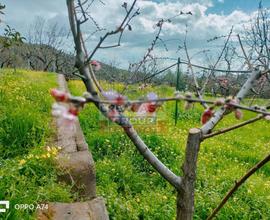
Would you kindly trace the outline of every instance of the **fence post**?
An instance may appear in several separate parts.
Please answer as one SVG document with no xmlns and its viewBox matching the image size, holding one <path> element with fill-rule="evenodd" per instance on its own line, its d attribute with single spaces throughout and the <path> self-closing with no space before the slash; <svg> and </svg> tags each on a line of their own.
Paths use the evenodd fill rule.
<svg viewBox="0 0 270 220">
<path fill-rule="evenodd" d="M 180 81 L 179 83 L 180 77 L 180 58 L 178 58 L 177 67 L 177 76 L 176 87 L 176 91 L 179 91 L 180 90 L 179 86 L 180 88 Z M 179 113 L 178 106 L 178 100 L 176 100 L 175 107 L 175 125 L 177 124 L 178 118 L 178 111 Z"/>
<path fill-rule="evenodd" d="M 196 176 L 197 162 L 198 155 L 201 141 L 202 134 L 201 130 L 196 128 L 192 128 L 189 132 L 186 148 L 185 156 L 185 160 L 182 166 L 183 176 L 180 189 L 178 190 L 177 205 L 177 220 L 191 220 L 193 219 L 194 209 L 194 196 Z"/>
</svg>

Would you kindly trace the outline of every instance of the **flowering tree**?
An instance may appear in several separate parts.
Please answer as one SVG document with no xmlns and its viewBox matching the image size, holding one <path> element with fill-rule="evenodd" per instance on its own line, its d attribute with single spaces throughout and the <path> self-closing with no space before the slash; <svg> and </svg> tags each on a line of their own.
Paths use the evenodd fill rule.
<svg viewBox="0 0 270 220">
<path fill-rule="evenodd" d="M 209 68 L 210 72 L 203 86 L 199 85 L 194 72 L 194 68 L 205 68 L 192 63 L 188 51 L 186 43 L 184 43 L 184 47 L 187 59 L 186 63 L 193 77 L 195 86 L 195 99 L 191 93 L 184 95 L 177 91 L 172 97 L 159 97 L 154 93 L 149 93 L 145 99 L 141 100 L 130 100 L 122 94 L 112 91 L 105 91 L 97 80 L 95 74 L 101 67 L 99 62 L 92 60 L 97 50 L 103 48 L 115 48 L 121 46 L 121 39 L 125 30 L 132 30 L 131 21 L 141 12 L 135 8 L 137 0 L 134 0 L 130 6 L 125 2 L 122 6 L 126 13 L 120 25 L 114 30 L 105 33 L 97 44 L 89 54 L 87 51 L 83 37 L 82 25 L 90 19 L 95 23 L 87 11 L 93 1 L 82 1 L 66 0 L 67 4 L 70 26 L 74 41 L 76 53 L 76 67 L 78 71 L 76 75 L 80 77 L 84 83 L 87 92 L 81 97 L 76 97 L 64 92 L 55 89 L 51 90 L 51 95 L 59 102 L 70 103 L 69 107 L 67 108 L 57 104 L 53 105 L 53 114 L 63 118 L 63 122 L 70 124 L 74 121 L 84 105 L 88 103 L 93 103 L 103 115 L 123 128 L 126 134 L 134 144 L 143 157 L 152 165 L 155 170 L 175 188 L 178 193 L 177 204 L 177 219 L 192 219 L 194 210 L 194 187 L 196 179 L 196 166 L 200 145 L 205 139 L 234 130 L 261 119 L 270 119 L 270 112 L 267 111 L 268 107 L 248 106 L 241 105 L 241 103 L 251 90 L 254 84 L 263 77 L 266 77 L 269 72 L 268 66 L 259 67 L 251 64 L 248 56 L 245 55 L 249 70 L 245 71 L 249 76 L 246 81 L 236 95 L 227 99 L 205 100 L 204 97 L 205 88 L 211 78 L 217 70 L 216 67 L 222 55 L 226 48 L 226 43 L 222 52 L 215 65 Z M 186 146 L 185 158 L 182 166 L 183 176 L 177 176 L 156 157 L 147 146 L 138 134 L 133 126 L 125 115 L 125 111 L 133 111 L 140 115 L 153 114 L 163 103 L 169 101 L 185 101 L 187 109 L 193 103 L 200 103 L 205 109 L 201 117 L 202 127 L 190 129 Z M 242 117 L 242 110 L 246 110 L 258 113 L 258 117 L 218 131 L 214 131 L 215 126 L 228 114 L 233 113 L 238 120 Z M 157 41 L 164 22 L 170 22 L 170 19 L 162 19 L 156 24 L 159 29 L 158 34 L 141 62 L 131 67 L 135 68 L 132 78 L 135 77 L 140 67 L 150 57 L 156 41 Z M 270 159 L 268 156 L 260 165 L 255 168 L 242 179 L 223 202 L 223 205 L 231 194 L 253 173 Z M 119 35 L 117 43 L 110 46 L 103 46 L 103 44 L 110 35 Z M 222 206 L 221 205 L 210 218 L 212 218 Z M 245 51 L 242 46 L 243 54 Z M 228 38 L 230 38 L 232 30 Z"/>
</svg>

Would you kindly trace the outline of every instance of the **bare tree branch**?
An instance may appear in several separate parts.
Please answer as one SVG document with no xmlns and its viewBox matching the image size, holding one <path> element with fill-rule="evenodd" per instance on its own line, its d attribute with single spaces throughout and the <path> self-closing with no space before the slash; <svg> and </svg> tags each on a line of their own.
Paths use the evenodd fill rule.
<svg viewBox="0 0 270 220">
<path fill-rule="evenodd" d="M 213 67 L 208 76 L 203 86 L 202 85 L 201 93 L 203 94 L 207 85 L 208 84 L 211 77 L 214 73 L 214 69 L 216 68 L 222 57 L 225 50 L 226 49 L 232 34 L 233 28 L 234 27 L 232 27 L 229 34 L 227 38 L 220 54 L 217 60 L 213 66 Z"/>
<path fill-rule="evenodd" d="M 97 93 L 94 87 L 93 80 L 89 69 L 89 65 L 84 64 L 90 61 L 91 54 L 87 60 L 84 52 L 81 34 L 80 25 L 81 25 L 77 18 L 74 4 L 74 0 L 66 0 L 68 9 L 69 19 L 74 41 L 75 45 L 76 53 L 76 65 L 81 75 L 85 77 L 83 80 L 87 90 L 93 97 L 94 99 L 99 100 Z M 148 148 L 141 139 L 133 127 L 129 122 L 127 118 L 119 113 L 119 118 L 114 122 L 121 126 L 137 148 L 142 155 L 162 176 L 172 185 L 176 188 L 179 188 L 181 182 L 181 178 L 176 175 L 165 166 Z M 108 109 L 102 104 L 98 102 L 94 102 L 96 106 L 99 110 L 105 117 L 110 118 L 108 115 Z M 128 14 L 123 22 L 121 26 L 123 25 L 126 19 L 128 19 Z M 135 0 L 131 8 L 133 8 L 137 0 Z M 100 45 L 95 48 L 95 52 L 96 51 Z M 118 32 L 118 30 L 115 31 Z"/>
<path fill-rule="evenodd" d="M 261 76 L 262 72 L 258 70 L 254 70 L 249 77 L 236 96 L 236 99 L 240 102 L 248 93 L 252 87 L 254 82 Z M 211 119 L 201 128 L 204 135 L 210 133 L 211 131 L 223 117 L 226 112 L 226 110 L 223 106 L 219 111 L 217 111 Z"/>
<path fill-rule="evenodd" d="M 236 181 L 234 186 L 227 192 L 226 196 L 222 199 L 221 203 L 217 206 L 209 216 L 207 219 L 208 220 L 209 220 L 213 219 L 220 210 L 227 202 L 232 195 L 236 192 L 241 185 L 245 183 L 246 180 L 267 163 L 270 161 L 270 154 L 269 153 L 264 159 L 259 162 L 246 173 L 240 180 Z"/>
<path fill-rule="evenodd" d="M 256 117 L 243 122 L 224 129 L 218 130 L 220 131 L 213 132 L 209 134 L 204 135 L 203 138 L 204 140 L 218 135 L 223 134 L 228 132 L 239 128 L 244 126 L 255 122 L 259 120 L 260 120 L 266 116 L 264 115 L 260 115 Z"/>
<path fill-rule="evenodd" d="M 137 1 L 138 0 L 134 0 L 129 10 L 128 10 L 126 15 L 119 27 L 117 27 L 117 29 L 106 33 L 103 37 L 100 38 L 100 40 L 96 46 L 91 53 L 86 61 L 88 64 L 93 57 L 97 50 L 101 48 L 102 46 L 102 44 L 109 36 L 114 35 L 118 33 L 120 33 L 120 35 L 118 43 L 119 45 L 116 46 L 120 46 L 119 42 L 120 42 L 122 35 L 122 31 L 123 33 L 124 29 L 126 26 L 130 21 L 129 17 L 134 8 Z M 136 16 L 134 13 L 132 17 Z M 138 12 L 137 10 L 135 13 Z M 113 47 L 115 47 L 114 45 Z"/>
<path fill-rule="evenodd" d="M 193 78 L 195 86 L 197 97 L 202 100 L 203 98 L 201 93 L 201 89 L 199 85 L 193 69 L 192 67 L 190 58 L 188 52 L 186 42 L 186 38 L 185 36 L 184 46 L 184 50 L 185 48 L 186 55 L 188 62 L 188 67 L 191 71 Z M 204 108 L 208 108 L 208 105 L 206 103 L 202 103 L 202 105 Z"/>
</svg>

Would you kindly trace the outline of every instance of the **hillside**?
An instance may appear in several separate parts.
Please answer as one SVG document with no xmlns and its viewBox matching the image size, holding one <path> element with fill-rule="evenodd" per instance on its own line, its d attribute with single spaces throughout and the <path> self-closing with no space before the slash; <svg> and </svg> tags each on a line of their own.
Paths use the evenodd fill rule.
<svg viewBox="0 0 270 220">
<path fill-rule="evenodd" d="M 73 54 L 70 54 L 60 49 L 57 49 L 51 46 L 46 45 L 42 44 L 30 44 L 25 42 L 23 43 L 14 45 L 7 49 L 2 49 L 0 55 L 0 68 L 20 68 L 32 70 L 37 71 L 51 71 L 55 72 L 62 73 L 71 77 L 71 74 L 74 70 L 75 58 Z M 99 72 L 97 78 L 110 81 L 125 81 L 129 75 L 128 71 L 122 69 L 118 67 L 113 64 L 109 65 L 101 62 L 102 68 Z M 0 36 L 0 46 L 7 38 Z"/>
</svg>

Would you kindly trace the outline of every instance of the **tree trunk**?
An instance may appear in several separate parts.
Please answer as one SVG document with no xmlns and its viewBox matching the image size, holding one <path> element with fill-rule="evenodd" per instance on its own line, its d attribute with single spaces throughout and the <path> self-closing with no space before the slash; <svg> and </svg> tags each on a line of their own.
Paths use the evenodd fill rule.
<svg viewBox="0 0 270 220">
<path fill-rule="evenodd" d="M 194 192 L 196 177 L 197 160 L 201 141 L 202 133 L 200 129 L 194 128 L 190 129 L 186 147 L 185 160 L 182 166 L 183 176 L 180 188 L 178 191 L 177 206 L 177 220 L 192 220 L 194 212 Z"/>
</svg>

